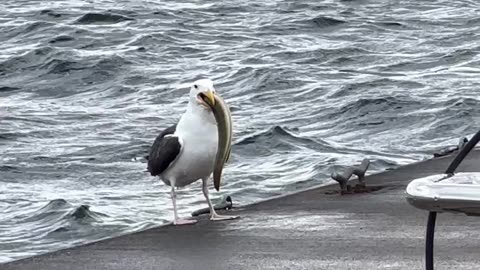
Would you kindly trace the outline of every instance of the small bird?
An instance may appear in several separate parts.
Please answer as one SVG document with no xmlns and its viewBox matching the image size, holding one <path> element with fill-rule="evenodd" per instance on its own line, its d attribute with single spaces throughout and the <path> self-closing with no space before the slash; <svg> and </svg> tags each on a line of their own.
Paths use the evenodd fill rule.
<svg viewBox="0 0 480 270">
<path fill-rule="evenodd" d="M 210 200 L 208 190 L 208 181 L 213 170 L 218 146 L 218 133 L 216 120 L 209 103 L 214 105 L 216 92 L 213 83 L 210 79 L 201 79 L 194 82 L 191 86 L 189 96 L 189 101 L 185 112 L 181 117 L 178 123 L 165 129 L 158 135 L 153 144 L 150 151 L 148 163 L 148 170 L 152 176 L 157 176 L 167 185 L 171 187 L 171 197 L 173 205 L 174 215 L 173 224 L 177 225 L 192 224 L 196 223 L 196 220 L 178 218 L 177 211 L 176 196 L 175 187 L 183 187 L 201 179 L 202 181 L 202 190 L 208 204 L 210 211 L 210 220 L 227 220 L 236 218 L 239 216 L 224 216 L 217 214 Z"/>
</svg>

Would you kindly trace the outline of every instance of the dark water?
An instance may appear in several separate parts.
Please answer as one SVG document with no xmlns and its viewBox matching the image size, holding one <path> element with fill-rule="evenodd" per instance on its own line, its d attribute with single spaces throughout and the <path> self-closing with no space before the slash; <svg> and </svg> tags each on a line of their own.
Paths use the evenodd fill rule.
<svg viewBox="0 0 480 270">
<path fill-rule="evenodd" d="M 132 1 L 56 1 L 9 0 L 0 2 L 0 222 L 0 262 L 162 224 L 171 218 L 168 188 L 147 173 L 144 157 L 156 135 L 164 128 L 176 122 L 186 106 L 187 84 L 206 75 L 215 81 L 217 89 L 231 105 L 234 119 L 234 140 L 233 157 L 225 172 L 225 184 L 219 193 L 212 191 L 216 199 L 230 193 L 235 202 L 241 204 L 331 181 L 328 176 L 336 166 L 349 165 L 366 157 L 372 160 L 371 173 L 430 157 L 432 152 L 476 131 L 480 113 L 479 85 L 480 9 L 476 1 L 361 1 Z M 198 183 L 181 190 L 179 204 L 183 215 L 206 205 Z"/>
</svg>

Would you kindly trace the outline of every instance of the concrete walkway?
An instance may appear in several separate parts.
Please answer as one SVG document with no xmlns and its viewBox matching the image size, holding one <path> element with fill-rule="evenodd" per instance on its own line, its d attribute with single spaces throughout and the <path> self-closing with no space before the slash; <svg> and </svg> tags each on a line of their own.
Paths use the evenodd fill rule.
<svg viewBox="0 0 480 270">
<path fill-rule="evenodd" d="M 424 240 L 427 212 L 415 209 L 406 202 L 404 195 L 405 187 L 412 179 L 443 172 L 451 160 L 451 156 L 413 164 L 367 177 L 367 185 L 380 187 L 377 191 L 350 195 L 326 194 L 339 189 L 335 186 L 317 188 L 255 204 L 234 211 L 242 217 L 235 221 L 211 222 L 204 218 L 195 226 L 165 226 L 69 249 L 38 256 L 0 265 L 1 270 L 44 270 L 110 269 L 114 270 L 213 269 L 336 269 L 424 269 Z M 448 213 L 438 215 L 437 224 L 435 254 L 436 269 L 480 269 L 480 218 Z M 480 171 L 480 151 L 472 151 L 457 171 Z"/>
</svg>

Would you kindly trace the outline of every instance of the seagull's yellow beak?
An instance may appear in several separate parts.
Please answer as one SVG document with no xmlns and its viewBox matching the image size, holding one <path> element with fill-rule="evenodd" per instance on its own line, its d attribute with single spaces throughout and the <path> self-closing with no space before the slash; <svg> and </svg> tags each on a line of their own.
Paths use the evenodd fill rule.
<svg viewBox="0 0 480 270">
<path fill-rule="evenodd" d="M 208 91 L 204 91 L 199 94 L 202 100 L 211 108 L 213 108 L 215 105 L 215 99 L 214 92 L 211 90 L 206 90 Z"/>
</svg>

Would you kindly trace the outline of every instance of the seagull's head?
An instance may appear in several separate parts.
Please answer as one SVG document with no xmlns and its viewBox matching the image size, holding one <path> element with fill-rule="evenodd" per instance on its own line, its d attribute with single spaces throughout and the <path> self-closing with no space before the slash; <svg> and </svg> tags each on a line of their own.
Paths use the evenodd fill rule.
<svg viewBox="0 0 480 270">
<path fill-rule="evenodd" d="M 190 92 L 190 101 L 192 104 L 200 106 L 208 110 L 211 110 L 211 108 L 215 103 L 215 95 L 216 91 L 213 85 L 213 81 L 209 79 L 201 79 L 194 82 L 191 87 Z"/>
</svg>

